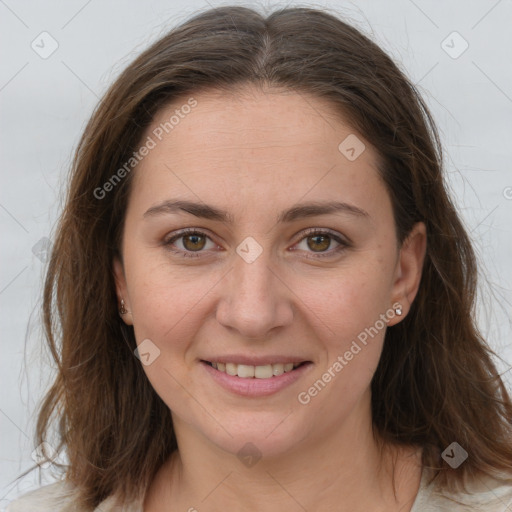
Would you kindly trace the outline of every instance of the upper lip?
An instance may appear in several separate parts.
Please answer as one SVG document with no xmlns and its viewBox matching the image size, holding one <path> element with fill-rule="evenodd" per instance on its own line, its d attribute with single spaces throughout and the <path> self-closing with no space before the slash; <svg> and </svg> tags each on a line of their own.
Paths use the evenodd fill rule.
<svg viewBox="0 0 512 512">
<path fill-rule="evenodd" d="M 219 363 L 217 362 L 225 363 L 240 364 L 254 366 L 260 366 L 276 364 L 311 362 L 308 359 L 296 356 L 289 355 L 259 356 L 250 356 L 246 354 L 233 355 L 227 355 L 206 357 L 202 359 L 203 361 Z"/>
</svg>

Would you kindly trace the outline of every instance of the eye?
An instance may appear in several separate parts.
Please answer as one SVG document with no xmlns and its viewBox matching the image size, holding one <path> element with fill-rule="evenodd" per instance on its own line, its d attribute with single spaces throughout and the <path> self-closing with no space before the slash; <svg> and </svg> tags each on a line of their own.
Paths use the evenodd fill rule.
<svg viewBox="0 0 512 512">
<path fill-rule="evenodd" d="M 201 252 L 207 246 L 206 241 L 209 240 L 214 245 L 209 236 L 203 232 L 195 229 L 186 229 L 165 240 L 164 245 L 167 249 L 184 257 L 199 257 Z M 174 247 L 174 241 L 181 240 L 182 249 Z"/>
<path fill-rule="evenodd" d="M 311 258 L 319 258 L 332 256 L 347 248 L 350 244 L 339 236 L 328 230 L 316 228 L 310 228 L 303 233 L 303 237 L 297 245 L 305 242 L 306 246 L 299 249 L 307 253 L 309 248 L 314 254 L 306 257 Z M 203 249 L 208 249 L 207 242 L 210 241 L 215 246 L 210 237 L 205 232 L 191 228 L 180 231 L 173 236 L 164 240 L 163 245 L 172 252 L 185 257 L 199 257 L 204 252 Z M 331 246 L 333 239 L 338 246 L 331 250 L 327 251 Z M 180 241 L 181 247 L 175 248 L 175 241 Z"/>
<path fill-rule="evenodd" d="M 350 244 L 339 236 L 328 230 L 315 228 L 309 228 L 304 234 L 306 235 L 300 241 L 298 245 L 300 250 L 305 250 L 307 253 L 310 248 L 315 254 L 312 256 L 306 256 L 309 258 L 314 258 L 331 257 L 347 248 Z M 338 246 L 331 250 L 327 251 L 331 246 L 333 239 Z M 305 247 L 300 248 L 300 244 L 305 244 Z"/>
</svg>

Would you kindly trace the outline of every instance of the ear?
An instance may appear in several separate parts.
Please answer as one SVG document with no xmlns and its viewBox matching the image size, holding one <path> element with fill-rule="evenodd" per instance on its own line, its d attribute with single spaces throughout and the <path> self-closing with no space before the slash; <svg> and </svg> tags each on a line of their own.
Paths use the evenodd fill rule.
<svg viewBox="0 0 512 512">
<path fill-rule="evenodd" d="M 121 310 L 121 300 L 124 300 L 124 305 L 126 310 L 129 311 L 125 314 L 120 316 L 127 325 L 133 325 L 133 321 L 130 302 L 127 290 L 126 278 L 125 276 L 123 264 L 119 257 L 115 257 L 113 261 L 113 270 L 115 282 L 116 289 L 116 293 L 118 298 L 118 309 Z"/>
<path fill-rule="evenodd" d="M 406 316 L 417 293 L 420 284 L 427 243 L 426 227 L 423 222 L 418 222 L 414 226 L 400 248 L 392 291 L 393 304 L 400 303 L 402 311 L 402 316 L 395 315 L 388 323 L 389 326 L 399 323 L 400 319 Z"/>
</svg>

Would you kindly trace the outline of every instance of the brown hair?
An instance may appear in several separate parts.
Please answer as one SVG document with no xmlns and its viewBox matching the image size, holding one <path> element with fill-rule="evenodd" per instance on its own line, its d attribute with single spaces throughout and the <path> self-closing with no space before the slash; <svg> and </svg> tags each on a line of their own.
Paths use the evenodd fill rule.
<svg viewBox="0 0 512 512">
<path fill-rule="evenodd" d="M 382 355 L 371 384 L 374 430 L 388 443 L 423 446 L 423 466 L 434 468 L 440 484 L 449 488 L 479 473 L 493 475 L 512 466 L 511 399 L 491 358 L 496 355 L 488 346 L 475 325 L 476 261 L 471 242 L 448 194 L 442 171 L 442 150 L 435 124 L 417 89 L 382 50 L 359 31 L 328 12 L 302 7 L 281 9 L 264 17 L 250 8 L 230 6 L 204 11 L 166 34 L 131 63 L 105 94 L 87 125 L 74 159 L 66 203 L 56 234 L 44 290 L 44 324 L 51 353 L 58 366 L 56 379 L 41 405 L 37 426 L 37 444 L 46 441 L 53 414 L 59 413 L 58 448 L 66 447 L 69 462 L 65 477 L 79 488 L 79 503 L 92 509 L 113 492 L 127 502 L 142 496 L 160 466 L 177 447 L 170 412 L 151 385 L 134 353 L 136 346 L 133 330 L 119 318 L 112 263 L 119 250 L 124 218 L 133 173 L 129 173 L 101 200 L 94 193 L 131 157 L 156 112 L 173 100 L 208 89 L 235 91 L 243 85 L 270 86 L 327 99 L 334 110 L 376 148 L 381 159 L 380 172 L 392 200 L 398 243 L 403 243 L 415 222 L 423 221 L 427 228 L 427 249 L 420 288 L 408 316 L 386 332 Z M 441 452 L 456 440 L 470 455 L 457 470 L 442 461 Z"/>
</svg>

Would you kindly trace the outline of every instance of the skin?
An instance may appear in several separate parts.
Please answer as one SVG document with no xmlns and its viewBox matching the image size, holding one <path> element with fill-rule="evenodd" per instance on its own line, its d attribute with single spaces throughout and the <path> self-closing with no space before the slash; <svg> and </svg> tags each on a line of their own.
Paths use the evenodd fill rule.
<svg viewBox="0 0 512 512">
<path fill-rule="evenodd" d="M 370 384 L 381 354 L 384 328 L 305 406 L 297 400 L 350 346 L 352 341 L 398 301 L 404 313 L 389 320 L 390 327 L 405 318 L 418 289 L 426 245 L 425 225 L 417 223 L 401 249 L 397 244 L 390 198 L 377 170 L 378 155 L 369 143 L 332 112 L 329 104 L 314 97 L 283 90 L 261 90 L 249 88 L 229 94 L 211 91 L 193 95 L 199 104 L 140 162 L 135 172 L 125 220 L 121 260 L 114 260 L 117 295 L 129 311 L 122 319 L 134 328 L 137 343 L 150 338 L 161 354 L 143 369 L 155 390 L 171 410 L 179 449 L 160 469 L 146 495 L 144 512 L 179 510 L 218 511 L 243 509 L 247 511 L 410 511 L 421 477 L 420 448 L 387 449 L 382 456 L 371 430 Z M 238 397 L 216 384 L 200 362 L 206 355 L 237 353 L 256 355 L 294 354 L 313 363 L 298 381 L 269 397 Z M 228 211 L 235 219 L 232 225 L 177 212 L 143 217 L 149 208 L 172 198 L 203 202 Z M 368 217 L 339 212 L 299 219 L 286 224 L 275 223 L 278 213 L 300 202 L 342 200 L 368 212 Z M 163 243 L 182 228 L 198 228 L 209 237 L 200 240 L 199 257 L 187 258 L 173 253 Z M 367 147 L 356 160 L 350 162 L 337 148 L 349 134 L 355 134 Z M 237 247 L 248 235 L 258 242 L 263 252 L 250 264 L 236 253 Z M 327 229 L 351 243 L 336 254 L 338 244 L 332 237 L 329 244 L 303 232 L 308 228 Z M 251 468 L 242 464 L 236 453 L 250 441 L 263 457 Z M 159 111 L 143 140 L 185 102 L 186 98 Z M 192 253 L 197 242 L 187 237 L 175 240 L 173 248 Z M 395 470 L 396 500 L 392 488 L 391 455 L 397 456 Z"/>
</svg>

